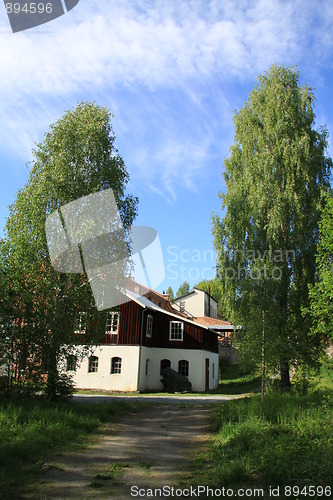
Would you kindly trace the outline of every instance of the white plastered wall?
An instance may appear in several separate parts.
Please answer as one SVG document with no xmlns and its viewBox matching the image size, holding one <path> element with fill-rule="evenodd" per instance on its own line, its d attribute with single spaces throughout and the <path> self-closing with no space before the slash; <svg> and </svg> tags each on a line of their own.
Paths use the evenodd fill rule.
<svg viewBox="0 0 333 500">
<path fill-rule="evenodd" d="M 77 389 L 95 389 L 111 391 L 125 391 L 123 392 L 137 391 L 139 355 L 139 346 L 124 346 L 120 345 L 114 346 L 107 346 L 103 345 L 96 348 L 91 355 L 99 357 L 98 369 L 98 373 L 88 373 L 88 357 L 85 357 L 75 372 L 68 372 L 73 374 L 73 381 Z M 111 361 L 112 357 L 118 357 L 122 359 L 121 374 L 111 374 Z"/>
<path fill-rule="evenodd" d="M 178 372 L 178 362 L 181 360 L 187 360 L 189 363 L 189 373 L 188 378 L 192 385 L 192 390 L 196 392 L 201 392 L 205 391 L 206 358 L 209 358 L 209 389 L 214 389 L 218 387 L 219 377 L 218 362 L 219 364 L 218 354 L 201 350 L 181 349 L 159 348 L 153 348 L 141 347 L 141 372 L 139 384 L 139 390 L 143 391 L 152 390 L 163 390 L 163 384 L 161 383 L 160 364 L 162 359 L 169 359 L 171 362 L 171 368 Z M 146 375 L 146 362 L 148 359 L 148 372 Z"/>
<path fill-rule="evenodd" d="M 180 302 L 185 302 L 185 312 L 195 317 L 201 317 L 205 316 L 205 303 L 208 311 L 209 302 L 212 309 L 211 317 L 217 317 L 217 303 L 211 296 L 210 301 L 207 294 L 200 290 L 194 290 L 189 296 L 177 299 L 173 304 L 176 309 L 180 311 Z"/>
<path fill-rule="evenodd" d="M 196 392 L 205 392 L 206 358 L 209 358 L 209 389 L 214 389 L 218 387 L 219 373 L 218 365 L 219 361 L 218 354 L 202 350 L 157 348 L 142 347 L 136 346 L 107 346 L 103 345 L 96 348 L 90 355 L 99 357 L 98 371 L 94 373 L 88 373 L 88 357 L 84 358 L 75 372 L 69 372 L 73 377 L 73 381 L 77 389 L 90 389 L 125 392 L 155 390 L 164 390 L 161 382 L 160 365 L 162 359 L 169 359 L 171 363 L 171 368 L 178 372 L 178 361 L 183 360 L 189 361 L 189 379 L 192 384 L 192 390 Z M 118 357 L 122 359 L 121 374 L 111 374 L 111 357 Z M 140 377 L 138 385 L 139 355 L 140 357 Z M 149 370 L 146 375 L 146 366 Z"/>
<path fill-rule="evenodd" d="M 180 302 L 185 302 L 185 312 L 194 316 L 204 316 L 204 301 L 203 296 L 204 296 L 203 292 L 195 290 L 187 297 L 176 299 L 173 305 L 178 310 L 180 310 Z"/>
</svg>

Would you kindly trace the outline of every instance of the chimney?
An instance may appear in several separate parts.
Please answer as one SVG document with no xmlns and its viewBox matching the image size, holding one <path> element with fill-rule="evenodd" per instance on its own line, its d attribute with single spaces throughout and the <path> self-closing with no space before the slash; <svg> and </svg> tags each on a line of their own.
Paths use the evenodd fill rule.
<svg viewBox="0 0 333 500">
<path fill-rule="evenodd" d="M 211 316 L 210 311 L 210 287 L 209 285 L 208 292 L 208 317 L 209 317 Z"/>
</svg>

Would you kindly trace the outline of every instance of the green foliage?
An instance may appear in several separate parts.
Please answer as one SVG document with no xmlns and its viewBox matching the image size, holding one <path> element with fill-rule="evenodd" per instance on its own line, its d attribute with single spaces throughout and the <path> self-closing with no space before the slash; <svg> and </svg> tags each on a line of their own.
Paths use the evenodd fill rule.
<svg viewBox="0 0 333 500">
<path fill-rule="evenodd" d="M 249 370 L 247 366 L 244 366 L 239 362 L 233 365 L 228 365 L 222 359 L 222 369 L 221 378 L 218 389 L 213 392 L 217 392 L 220 394 L 245 394 L 257 391 L 260 386 L 260 373 L 253 367 Z"/>
<path fill-rule="evenodd" d="M 123 193 L 129 178 L 124 163 L 115 146 L 115 138 L 110 121 L 111 115 L 108 110 L 91 103 L 81 103 L 73 110 L 69 111 L 55 124 L 51 126 L 43 141 L 33 151 L 33 160 L 27 185 L 19 191 L 15 202 L 10 208 L 10 213 L 6 226 L 6 237 L 0 246 L 2 296 L 1 301 L 1 314 L 3 321 L 2 347 L 6 355 L 4 361 L 9 369 L 9 381 L 21 384 L 40 379 L 47 373 L 47 394 L 54 399 L 61 384 L 58 371 L 58 362 L 61 347 L 78 341 L 74 335 L 74 326 L 77 322 L 79 311 L 87 311 L 88 331 L 93 332 L 91 325 L 97 323 L 96 338 L 84 339 L 88 343 L 93 343 L 99 337 L 102 321 L 98 322 L 97 312 L 86 274 L 61 274 L 51 266 L 48 252 L 45 228 L 46 216 L 65 204 L 100 190 L 112 188 L 124 227 L 129 227 L 136 215 L 137 199 Z"/>
<path fill-rule="evenodd" d="M 217 317 L 224 320 L 228 317 L 228 313 L 227 306 L 224 300 L 222 287 L 219 279 L 215 278 L 214 280 L 203 280 L 196 285 L 196 289 L 197 288 L 208 293 L 210 289 L 211 296 L 218 302 L 217 309 Z"/>
<path fill-rule="evenodd" d="M 70 377 L 65 373 L 60 373 L 56 381 L 56 390 L 55 388 L 56 395 L 60 398 L 65 398 L 69 397 L 73 395 L 75 389 L 74 384 L 71 377 Z"/>
<path fill-rule="evenodd" d="M 188 282 L 184 281 L 184 283 L 179 287 L 177 292 L 176 294 L 176 298 L 180 297 L 189 293 L 190 291 L 190 286 Z"/>
<path fill-rule="evenodd" d="M 318 281 L 314 284 L 309 284 L 309 292 L 311 301 L 310 306 L 310 312 L 313 322 L 312 331 L 314 334 L 325 335 L 327 339 L 333 339 L 333 259 L 333 196 L 331 191 L 326 194 L 324 206 L 322 210 L 320 223 L 319 224 L 320 238 L 317 251 L 316 258 L 318 277 Z M 306 317 L 309 311 L 305 309 L 304 316 Z"/>
<path fill-rule="evenodd" d="M 331 394 L 318 392 L 305 396 L 286 394 L 268 394 L 263 406 L 258 396 L 214 406 L 214 420 L 215 436 L 200 453 L 195 462 L 195 471 L 190 480 L 191 484 L 207 484 L 216 488 L 226 487 L 235 489 L 261 487 L 265 489 L 267 494 L 270 486 L 306 486 L 315 485 L 328 486 L 332 484 L 333 470 L 333 451 L 331 439 L 333 429 L 332 412 L 333 402 Z"/>
<path fill-rule="evenodd" d="M 273 66 L 259 81 L 243 108 L 234 116 L 235 132 L 235 144 L 230 148 L 231 153 L 224 163 L 225 169 L 224 178 L 228 192 L 219 194 L 225 214 L 221 221 L 217 216 L 213 220 L 215 243 L 218 256 L 219 276 L 224 298 L 231 312 L 230 320 L 235 324 L 242 324 L 240 348 L 249 359 L 259 363 L 261 357 L 264 333 L 266 361 L 271 370 L 280 369 L 283 383 L 289 385 L 289 365 L 297 363 L 316 363 L 321 349 L 320 340 L 317 335 L 309 335 L 311 324 L 309 317 L 302 317 L 302 309 L 309 305 L 308 286 L 315 281 L 315 254 L 318 237 L 318 224 L 323 190 L 328 188 L 332 162 L 327 155 L 327 131 L 323 128 L 318 131 L 314 129 L 313 93 L 310 87 L 299 85 L 299 73 L 290 68 Z"/>
<path fill-rule="evenodd" d="M 166 292 L 166 294 L 170 295 L 169 296 L 169 300 L 171 301 L 174 300 L 175 296 L 174 298 L 174 293 L 171 286 L 169 286 Z"/>
<path fill-rule="evenodd" d="M 19 492 L 23 489 L 27 489 L 37 478 L 43 464 L 57 453 L 84 446 L 87 442 L 87 435 L 95 431 L 100 424 L 111 420 L 138 407 L 139 406 L 123 402 L 108 404 L 72 404 L 63 402 L 54 404 L 44 400 L 30 398 L 29 400 L 3 403 L 0 408 L 0 490 L 2 498 L 20 498 Z"/>
</svg>

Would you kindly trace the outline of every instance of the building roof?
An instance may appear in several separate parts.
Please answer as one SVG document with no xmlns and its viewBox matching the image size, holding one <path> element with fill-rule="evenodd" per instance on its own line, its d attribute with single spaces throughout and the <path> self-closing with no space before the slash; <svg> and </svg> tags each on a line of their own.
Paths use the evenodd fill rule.
<svg viewBox="0 0 333 500">
<path fill-rule="evenodd" d="M 208 295 L 210 298 L 210 299 L 214 300 L 214 302 L 218 303 L 218 301 L 213 297 L 208 292 L 201 289 L 197 287 L 194 287 L 192 291 L 179 297 L 175 298 L 172 302 L 175 302 L 183 299 L 186 297 L 188 297 L 196 292 L 194 291 L 197 290 Z"/>
<path fill-rule="evenodd" d="M 174 302 L 175 302 L 180 300 L 186 297 L 190 297 L 189 296 L 194 294 L 195 293 L 193 289 L 192 291 L 179 297 L 177 297 L 171 301 Z"/>
<path fill-rule="evenodd" d="M 192 319 L 194 320 L 193 321 L 201 325 L 209 327 L 211 329 L 223 331 L 234 331 L 234 325 L 227 321 L 216 319 L 218 318 L 206 317 L 197 317 Z"/>
<path fill-rule="evenodd" d="M 183 317 L 187 317 L 182 313 L 174 308 L 168 298 L 158 292 L 154 291 L 156 290 L 149 289 L 144 295 L 146 297 L 152 302 L 160 307 L 165 310 L 173 314 L 177 314 L 179 316 Z"/>
</svg>

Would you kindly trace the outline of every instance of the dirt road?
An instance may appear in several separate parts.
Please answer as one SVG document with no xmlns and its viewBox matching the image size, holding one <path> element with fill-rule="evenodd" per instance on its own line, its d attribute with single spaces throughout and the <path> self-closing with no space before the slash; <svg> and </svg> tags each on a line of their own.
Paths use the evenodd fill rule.
<svg viewBox="0 0 333 500">
<path fill-rule="evenodd" d="M 148 489 L 166 486 L 176 486 L 179 480 L 185 478 L 194 448 L 208 434 L 210 405 L 188 404 L 149 404 L 144 410 L 124 418 L 118 423 L 104 426 L 95 444 L 80 452 L 70 453 L 56 458 L 49 464 L 45 464 L 40 483 L 35 492 L 24 498 L 35 499 L 114 499 L 119 500 L 135 498 L 153 498 Z"/>
</svg>

